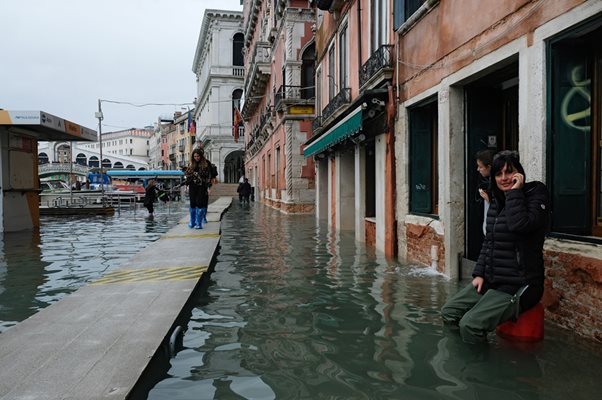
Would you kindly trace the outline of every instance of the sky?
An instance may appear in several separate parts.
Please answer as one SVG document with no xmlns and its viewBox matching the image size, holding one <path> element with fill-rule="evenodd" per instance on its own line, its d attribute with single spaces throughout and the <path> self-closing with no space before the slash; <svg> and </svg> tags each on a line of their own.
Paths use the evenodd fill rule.
<svg viewBox="0 0 602 400">
<path fill-rule="evenodd" d="M 0 36 L 2 43 L 0 54 L 0 108 L 7 110 L 41 110 L 98 131 L 98 120 L 95 116 L 100 98 L 103 114 L 102 133 L 154 125 L 159 116 L 190 107 L 196 95 L 196 75 L 191 71 L 205 8 L 242 11 L 240 0 L 0 0 Z M 138 107 L 111 103 L 107 101 L 127 102 L 137 104 L 159 103 L 170 105 Z"/>
</svg>

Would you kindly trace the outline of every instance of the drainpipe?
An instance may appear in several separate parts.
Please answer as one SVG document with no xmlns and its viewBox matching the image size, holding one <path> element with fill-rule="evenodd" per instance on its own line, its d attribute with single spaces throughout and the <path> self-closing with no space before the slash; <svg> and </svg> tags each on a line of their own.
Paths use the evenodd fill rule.
<svg viewBox="0 0 602 400">
<path fill-rule="evenodd" d="M 358 28 L 358 43 L 359 63 L 359 67 L 361 70 L 362 64 L 362 32 L 361 11 L 361 0 L 356 0 L 357 6 Z"/>
</svg>

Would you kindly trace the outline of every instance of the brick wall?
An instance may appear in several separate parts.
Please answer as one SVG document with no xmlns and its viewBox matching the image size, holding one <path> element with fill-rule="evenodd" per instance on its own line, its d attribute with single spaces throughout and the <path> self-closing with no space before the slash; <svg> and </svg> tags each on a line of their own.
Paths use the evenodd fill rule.
<svg viewBox="0 0 602 400">
<path fill-rule="evenodd" d="M 406 223 L 407 258 L 408 262 L 427 266 L 431 266 L 431 248 L 434 244 L 438 249 L 438 254 L 437 271 L 443 273 L 445 269 L 444 266 L 445 259 L 444 250 L 443 236 L 436 233 L 436 232 L 432 227 L 425 225 L 419 225 Z"/>
<path fill-rule="evenodd" d="M 585 337 L 602 342 L 602 259 L 576 253 L 547 248 L 544 254 L 546 270 L 545 292 L 542 301 L 546 309 L 546 319 Z"/>
<path fill-rule="evenodd" d="M 377 246 L 376 245 L 376 225 L 375 221 L 366 219 L 365 222 L 365 242 L 366 246 L 373 247 Z"/>
</svg>

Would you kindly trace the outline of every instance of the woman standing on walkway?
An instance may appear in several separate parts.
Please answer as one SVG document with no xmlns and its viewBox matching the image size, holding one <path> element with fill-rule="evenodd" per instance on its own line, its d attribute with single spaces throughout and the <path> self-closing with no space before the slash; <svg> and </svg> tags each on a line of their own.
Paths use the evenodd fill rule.
<svg viewBox="0 0 602 400">
<path fill-rule="evenodd" d="M 459 324 L 461 337 L 465 342 L 472 343 L 485 341 L 487 332 L 492 331 L 501 323 L 516 318 L 519 313 L 528 310 L 539 302 L 543 294 L 544 283 L 543 245 L 548 225 L 549 199 L 547 188 L 543 183 L 537 181 L 526 183 L 524 170 L 519 161 L 518 153 L 513 151 L 502 151 L 494 156 L 491 173 L 493 179 L 491 204 L 487 216 L 486 236 L 477 262 L 472 275 L 473 281 L 450 299 L 442 308 L 442 317 L 445 323 Z"/>
<path fill-rule="evenodd" d="M 192 151 L 191 161 L 185 172 L 186 184 L 189 188 L 190 208 L 190 221 L 188 225 L 191 228 L 202 229 L 202 223 L 206 215 L 208 203 L 208 190 L 211 186 L 212 182 L 216 175 L 212 165 L 204 156 L 203 149 L 197 148 Z"/>
</svg>

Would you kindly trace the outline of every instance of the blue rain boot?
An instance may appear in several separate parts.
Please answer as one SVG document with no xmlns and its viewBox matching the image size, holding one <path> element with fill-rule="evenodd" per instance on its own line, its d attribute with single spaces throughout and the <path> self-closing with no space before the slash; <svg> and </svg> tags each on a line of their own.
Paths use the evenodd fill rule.
<svg viewBox="0 0 602 400">
<path fill-rule="evenodd" d="M 206 218 L 207 212 L 207 208 L 202 208 L 201 210 L 202 216 L 202 220 L 204 224 L 207 224 L 207 220 Z"/>
<path fill-rule="evenodd" d="M 195 226 L 196 222 L 196 208 L 191 208 L 193 207 L 189 208 L 190 216 L 190 220 L 188 226 L 189 228 L 193 228 Z"/>
<path fill-rule="evenodd" d="M 202 229 L 202 212 L 200 208 L 196 208 L 195 211 L 195 224 L 194 229 Z"/>
</svg>

